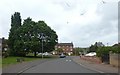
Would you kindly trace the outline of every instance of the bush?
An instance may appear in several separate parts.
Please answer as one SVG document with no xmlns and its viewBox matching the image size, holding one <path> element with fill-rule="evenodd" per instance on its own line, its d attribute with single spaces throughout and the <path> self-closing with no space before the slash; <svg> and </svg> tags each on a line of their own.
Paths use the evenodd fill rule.
<svg viewBox="0 0 120 75">
<path fill-rule="evenodd" d="M 101 57 L 105 55 L 109 54 L 109 53 L 112 49 L 112 47 L 99 47 L 97 51 L 96 52 L 98 57 Z"/>
<path fill-rule="evenodd" d="M 116 54 L 120 53 L 120 46 L 115 46 L 113 47 L 112 48 L 112 53 L 118 53 Z"/>
<path fill-rule="evenodd" d="M 2 57 L 5 58 L 9 56 L 8 52 L 2 52 Z"/>
</svg>

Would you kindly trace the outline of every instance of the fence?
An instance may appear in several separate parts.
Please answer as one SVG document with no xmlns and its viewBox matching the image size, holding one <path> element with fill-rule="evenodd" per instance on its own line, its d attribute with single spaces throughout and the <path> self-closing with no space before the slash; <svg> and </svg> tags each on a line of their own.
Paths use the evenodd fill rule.
<svg viewBox="0 0 120 75">
<path fill-rule="evenodd" d="M 117 67 L 120 67 L 120 55 L 119 54 L 111 53 L 110 54 L 110 64 Z"/>
</svg>

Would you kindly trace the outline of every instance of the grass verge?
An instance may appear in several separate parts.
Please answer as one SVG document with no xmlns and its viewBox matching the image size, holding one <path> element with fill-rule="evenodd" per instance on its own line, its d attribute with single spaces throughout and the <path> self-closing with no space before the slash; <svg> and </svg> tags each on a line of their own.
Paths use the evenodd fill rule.
<svg viewBox="0 0 120 75">
<path fill-rule="evenodd" d="M 22 62 L 18 62 L 17 63 L 17 59 L 23 59 L 25 61 L 21 61 L 23 62 L 27 62 L 36 60 L 41 59 L 42 59 L 41 56 L 33 57 L 35 56 L 28 56 L 24 57 L 12 57 L 2 58 L 2 66 L 3 68 L 8 66 L 11 65 L 12 65 L 20 63 Z M 59 57 L 56 56 L 44 56 L 43 60 L 44 59 L 54 59 Z"/>
<path fill-rule="evenodd" d="M 15 64 L 22 63 L 20 62 L 16 62 L 18 61 L 16 60 L 21 58 L 25 60 L 23 62 L 33 61 L 34 60 L 39 59 L 41 58 L 37 58 L 33 57 L 35 58 L 25 57 L 6 57 L 8 58 L 3 58 L 2 61 L 2 66 L 3 68 L 10 65 Z"/>
</svg>

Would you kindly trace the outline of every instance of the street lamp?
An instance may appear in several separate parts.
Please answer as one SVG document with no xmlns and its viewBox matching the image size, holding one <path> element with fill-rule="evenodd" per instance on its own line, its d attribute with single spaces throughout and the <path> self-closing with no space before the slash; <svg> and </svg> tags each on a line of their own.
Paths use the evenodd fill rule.
<svg viewBox="0 0 120 75">
<path fill-rule="evenodd" d="M 46 41 L 47 37 L 48 38 L 44 33 L 40 33 L 40 35 L 39 36 L 42 41 L 42 59 L 43 57 L 43 41 L 47 42 Z M 48 41 L 49 41 L 49 40 L 48 39 Z"/>
<path fill-rule="evenodd" d="M 41 33 L 42 45 L 42 60 L 43 58 L 43 33 Z"/>
</svg>

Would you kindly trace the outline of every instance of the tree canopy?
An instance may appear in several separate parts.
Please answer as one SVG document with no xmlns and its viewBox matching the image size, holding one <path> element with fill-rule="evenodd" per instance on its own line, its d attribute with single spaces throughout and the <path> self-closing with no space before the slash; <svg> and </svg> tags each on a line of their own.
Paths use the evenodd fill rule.
<svg viewBox="0 0 120 75">
<path fill-rule="evenodd" d="M 16 32 L 15 34 L 17 38 L 18 39 L 14 40 L 14 49 L 18 56 L 19 55 L 24 56 L 28 53 L 30 52 L 34 52 L 34 55 L 35 57 L 37 52 L 42 52 L 42 41 L 43 43 L 43 50 L 44 48 L 43 52 L 52 52 L 50 51 L 54 50 L 54 46 L 57 44 L 58 38 L 58 37 L 55 31 L 48 26 L 44 21 L 37 21 L 39 22 L 32 21 L 32 20 L 29 16 L 28 18 L 24 20 L 23 24 L 14 32 Z"/>
<path fill-rule="evenodd" d="M 95 42 L 95 44 L 90 46 L 89 48 L 89 52 L 96 52 L 97 51 L 99 47 L 103 47 L 105 45 L 101 42 Z"/>
<path fill-rule="evenodd" d="M 18 27 L 21 27 L 21 17 L 19 12 L 15 12 L 14 15 L 11 16 L 11 27 L 8 40 L 8 45 L 10 49 L 10 53 L 11 55 L 15 55 L 16 54 L 15 51 L 17 49 L 14 48 L 15 42 L 15 40 L 17 40 L 18 35 L 16 31 L 20 28 Z"/>
</svg>

